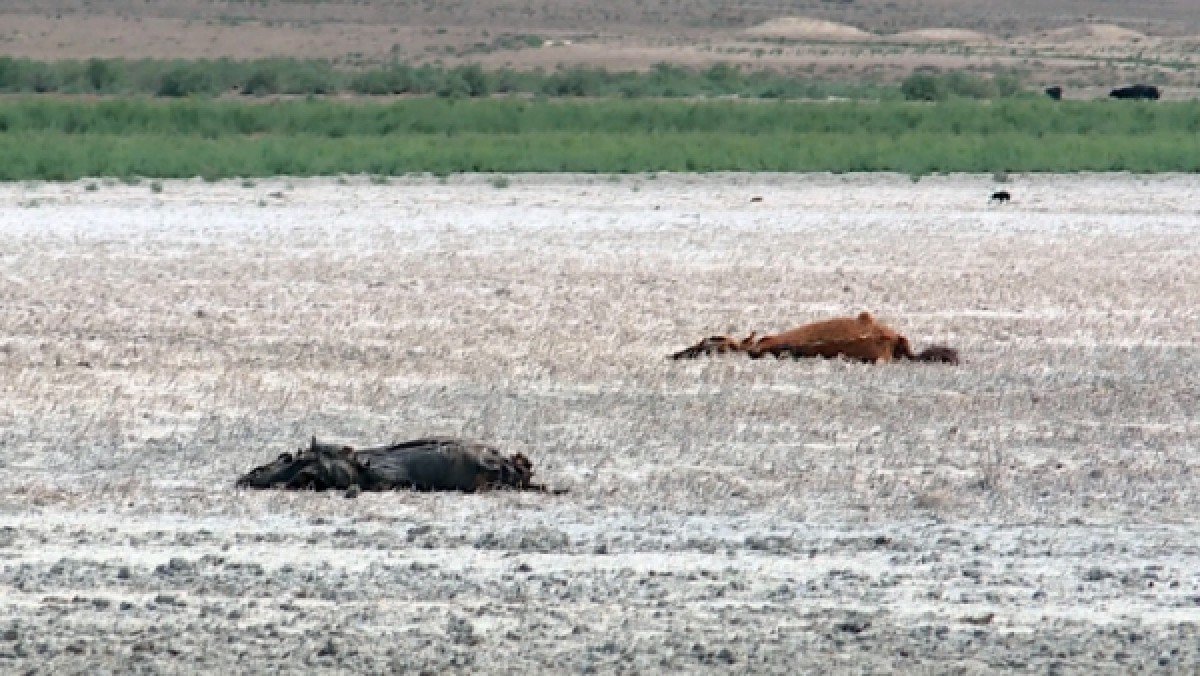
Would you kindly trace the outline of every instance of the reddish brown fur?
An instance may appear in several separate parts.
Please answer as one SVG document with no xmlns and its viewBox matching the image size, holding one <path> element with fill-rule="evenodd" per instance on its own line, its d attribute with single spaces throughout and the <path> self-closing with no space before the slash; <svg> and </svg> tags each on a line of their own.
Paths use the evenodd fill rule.
<svg viewBox="0 0 1200 676">
<path fill-rule="evenodd" d="M 934 362 L 958 363 L 957 351 L 945 346 L 935 346 L 927 349 L 918 355 L 913 353 L 908 338 L 876 320 L 869 312 L 863 312 L 855 317 L 845 317 L 809 323 L 779 334 L 769 335 L 757 339 L 754 333 L 740 341 L 724 336 L 713 336 L 672 355 L 673 359 L 694 358 L 711 353 L 744 352 L 752 358 L 767 356 L 818 357 L 830 358 L 839 357 L 870 362 L 887 362 L 893 359 L 910 359 Z"/>
<path fill-rule="evenodd" d="M 765 336 L 747 347 L 746 351 L 752 357 L 758 357 L 768 354 L 781 356 L 788 354 L 801 357 L 815 356 L 830 357 L 840 356 L 866 361 L 890 361 L 900 348 L 900 357 L 908 353 L 907 340 L 888 327 L 879 323 L 866 311 L 853 318 L 839 318 L 809 323 L 779 334 Z"/>
</svg>

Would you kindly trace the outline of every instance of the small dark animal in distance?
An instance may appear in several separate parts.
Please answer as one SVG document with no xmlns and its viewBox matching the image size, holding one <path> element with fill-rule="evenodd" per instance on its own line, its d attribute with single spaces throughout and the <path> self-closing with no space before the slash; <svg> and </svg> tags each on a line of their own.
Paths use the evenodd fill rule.
<svg viewBox="0 0 1200 676">
<path fill-rule="evenodd" d="M 759 196 L 754 196 L 750 198 L 750 202 L 754 203 L 758 203 L 763 202 L 763 197 Z"/>
<path fill-rule="evenodd" d="M 1061 100 L 1062 95 L 1063 91 L 1062 86 L 1052 86 L 1045 89 L 1044 92 L 1048 97 L 1054 100 Z"/>
<path fill-rule="evenodd" d="M 1157 86 L 1150 85 L 1136 84 L 1130 86 L 1117 88 L 1110 91 L 1109 96 L 1116 99 L 1139 100 L 1158 100 L 1160 97 L 1160 91 Z"/>
<path fill-rule="evenodd" d="M 1005 203 L 1011 201 L 1011 194 L 1007 191 L 996 191 L 992 193 L 989 202 L 993 201 L 1001 203 Z"/>
</svg>

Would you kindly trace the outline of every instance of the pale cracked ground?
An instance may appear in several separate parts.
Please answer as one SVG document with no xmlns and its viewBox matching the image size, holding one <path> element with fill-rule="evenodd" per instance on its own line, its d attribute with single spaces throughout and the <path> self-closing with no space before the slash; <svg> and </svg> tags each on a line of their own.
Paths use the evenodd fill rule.
<svg viewBox="0 0 1200 676">
<path fill-rule="evenodd" d="M 1193 672 L 1200 657 L 1200 421 L 1200 177 L 1016 176 L 1011 205 L 988 205 L 989 177 L 716 175 L 607 177 L 547 176 L 433 179 L 162 183 L 162 190 L 103 182 L 0 185 L 0 672 L 465 670 L 470 672 L 721 670 L 790 673 L 798 669 L 938 671 Z M 525 494 L 283 494 L 234 491 L 236 474 L 316 435 L 349 443 L 376 443 L 438 433 L 480 438 L 533 457 L 542 480 L 571 492 L 559 497 Z M 922 345 L 936 340 L 961 348 L 960 366 L 720 358 L 675 364 L 663 356 L 711 332 L 769 330 L 868 308 Z"/>
</svg>

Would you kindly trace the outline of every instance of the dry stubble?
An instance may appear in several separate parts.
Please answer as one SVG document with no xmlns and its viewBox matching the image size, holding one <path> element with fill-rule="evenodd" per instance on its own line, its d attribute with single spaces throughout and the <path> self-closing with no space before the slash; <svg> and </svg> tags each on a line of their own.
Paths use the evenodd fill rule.
<svg viewBox="0 0 1200 676">
<path fill-rule="evenodd" d="M 284 186 L 166 182 L 160 195 L 138 186 L 9 185 L 1 193 L 0 303 L 0 509 L 13 524 L 4 575 L 21 637 L 57 613 L 48 596 L 76 593 L 81 578 L 146 621 L 182 628 L 201 609 L 237 614 L 245 631 L 231 639 L 229 621 L 212 622 L 189 651 L 223 665 L 205 646 L 269 635 L 276 621 L 296 629 L 266 660 L 295 667 L 294 653 L 334 661 L 354 644 L 359 666 L 471 666 L 479 643 L 535 666 L 787 665 L 802 648 L 819 664 L 859 663 L 834 640 L 848 633 L 877 641 L 876 659 L 903 649 L 914 660 L 968 659 L 947 642 L 911 633 L 911 627 L 969 633 L 956 616 L 994 611 L 1002 628 L 1037 627 L 1030 640 L 1094 642 L 1116 598 L 1126 616 L 1195 637 L 1195 623 L 1178 623 L 1197 587 L 1195 549 L 1199 242 L 1195 178 L 1037 177 L 1012 182 L 1013 205 L 988 206 L 989 182 L 975 177 L 940 178 L 717 175 L 652 178 L 524 177 L 499 190 L 480 177 L 399 180 L 388 186 L 298 180 L 279 206 L 257 207 L 260 195 Z M 530 455 L 545 482 L 572 489 L 569 497 L 372 494 L 351 502 L 331 496 L 248 494 L 231 489 L 236 474 L 313 435 L 366 444 L 433 434 L 470 435 Z M 664 356 L 709 333 L 767 331 L 867 308 L 921 345 L 941 341 L 961 348 L 962 366 L 716 358 L 681 364 Z M 44 660 L 139 653 L 128 633 L 112 635 L 101 603 L 76 619 L 82 648 L 63 638 Z M 1099 587 L 1133 569 L 1163 582 L 1139 596 Z M 387 631 L 333 626 L 329 617 L 369 616 Z M 496 626 L 546 639 L 523 653 Z M 309 613 L 272 605 L 279 598 L 323 598 Z M 993 666 L 1005 666 L 1005 631 L 997 630 Z M 343 646 L 333 655 L 315 655 L 326 633 Z M 467 620 L 454 609 L 461 593 L 477 606 Z M 206 598 L 182 605 L 158 599 L 163 593 Z M 594 615 L 612 620 L 577 632 Z M 122 562 L 131 577 L 106 578 Z"/>
</svg>

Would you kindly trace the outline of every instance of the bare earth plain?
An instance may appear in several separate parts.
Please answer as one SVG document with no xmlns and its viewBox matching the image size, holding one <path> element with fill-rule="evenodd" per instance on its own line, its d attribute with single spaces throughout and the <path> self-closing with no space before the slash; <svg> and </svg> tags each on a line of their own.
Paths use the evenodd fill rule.
<svg viewBox="0 0 1200 676">
<path fill-rule="evenodd" d="M 403 178 L 381 186 L 364 178 L 124 185 L 106 181 L 0 185 L 0 672 L 165 671 L 699 671 L 930 671 L 1191 672 L 1200 658 L 1200 454 L 1200 176 L 1020 176 L 1001 186 L 988 177 L 773 175 Z M 296 494 L 234 490 L 237 474 L 315 435 L 354 445 L 440 434 L 474 437 L 532 457 L 541 479 L 569 494 Z M 961 366 L 719 358 L 671 363 L 664 355 L 711 333 L 769 331 L 865 308 L 909 335 L 917 348 L 936 340 L 960 348 Z M 1014 194 L 1010 205 L 987 204 L 998 186 Z"/>
<path fill-rule="evenodd" d="M 885 3 L 818 0 L 553 0 L 489 0 L 422 2 L 379 0 L 329 0 L 298 2 L 246 2 L 239 0 L 174 0 L 168 3 L 131 0 L 0 0 L 0 55 L 47 60 L 102 58 L 319 58 L 350 69 L 396 61 L 446 65 L 479 64 L 488 69 L 547 70 L 579 66 L 644 71 L 664 62 L 698 69 L 725 63 L 748 71 L 767 70 L 832 81 L 894 83 L 914 72 L 962 72 L 1017 75 L 1027 86 L 1061 85 L 1066 98 L 1104 98 L 1112 87 L 1140 82 L 1162 86 L 1164 99 L 1195 99 L 1200 93 L 1200 15 L 1193 0 L 891 0 Z"/>
</svg>

